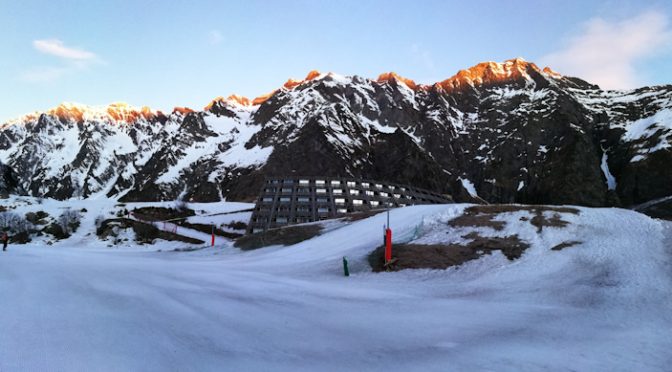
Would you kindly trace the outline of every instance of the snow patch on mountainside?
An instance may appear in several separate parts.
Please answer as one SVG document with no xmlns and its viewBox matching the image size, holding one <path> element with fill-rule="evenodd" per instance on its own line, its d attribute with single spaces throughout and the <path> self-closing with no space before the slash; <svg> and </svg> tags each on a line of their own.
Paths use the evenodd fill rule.
<svg viewBox="0 0 672 372">
<path fill-rule="evenodd" d="M 523 189 L 525 185 L 524 181 L 520 180 L 518 184 L 516 192 L 517 191 L 519 191 Z"/>
<path fill-rule="evenodd" d="M 615 178 L 611 173 L 608 166 L 608 156 L 606 152 L 607 151 L 605 151 L 602 156 L 601 163 L 601 169 L 605 177 L 608 188 L 608 190 L 615 190 L 617 185 Z"/>
<path fill-rule="evenodd" d="M 74 161 L 80 149 L 79 137 L 79 130 L 75 125 L 67 128 L 57 135 L 47 138 L 50 142 L 48 146 L 50 154 L 46 160 L 45 168 L 46 168 L 46 177 L 53 177 L 61 175 L 63 168 Z"/>
<path fill-rule="evenodd" d="M 236 165 L 241 167 L 245 167 L 262 164 L 266 161 L 274 149 L 273 146 L 262 147 L 257 145 L 248 149 L 246 145 L 253 135 L 259 131 L 260 127 L 251 123 L 250 118 L 251 112 L 246 112 L 243 116 L 239 111 L 239 120 L 234 120 L 227 118 L 222 118 L 206 117 L 206 122 L 212 127 L 217 127 L 226 128 L 228 137 L 226 142 L 230 142 L 230 148 L 218 156 L 220 161 L 226 166 L 231 166 Z"/>
<path fill-rule="evenodd" d="M 666 109 L 658 112 L 653 115 L 633 122 L 626 126 L 625 125 L 626 132 L 623 137 L 626 140 L 636 140 L 650 137 L 657 132 L 663 130 L 666 139 L 672 129 L 672 110 Z M 663 142 L 662 137 L 660 142 Z"/>
<path fill-rule="evenodd" d="M 461 178 L 459 178 L 464 189 L 468 192 L 470 196 L 474 197 L 478 197 L 474 184 L 468 179 L 459 177 Z"/>
<path fill-rule="evenodd" d="M 637 141 L 651 138 L 656 135 L 658 135 L 655 145 L 651 146 L 647 144 L 639 144 L 635 146 L 637 153 L 631 161 L 634 162 L 642 160 L 649 154 L 660 150 L 672 148 L 670 142 L 672 134 L 672 110 L 667 109 L 656 112 L 654 115 L 632 122 L 624 126 L 626 131 L 622 138 L 627 141 Z"/>
</svg>

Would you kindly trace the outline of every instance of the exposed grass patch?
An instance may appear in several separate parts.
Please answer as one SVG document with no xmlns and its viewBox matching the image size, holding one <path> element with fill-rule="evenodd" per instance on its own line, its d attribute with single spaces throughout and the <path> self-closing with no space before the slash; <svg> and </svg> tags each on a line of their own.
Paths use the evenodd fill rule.
<svg viewBox="0 0 672 372">
<path fill-rule="evenodd" d="M 472 240 L 467 245 L 451 244 L 434 244 L 430 245 L 412 244 L 397 244 L 393 246 L 393 264 L 386 266 L 384 260 L 384 246 L 379 247 L 368 256 L 369 262 L 374 272 L 387 271 L 397 271 L 405 269 L 417 269 L 421 268 L 436 269 L 445 269 L 452 266 L 456 266 L 468 261 L 480 258 L 482 256 L 500 250 L 510 261 L 519 258 L 529 245 L 521 240 L 516 235 L 503 237 L 481 237 L 475 231 L 463 237 Z"/>
<path fill-rule="evenodd" d="M 374 272 L 388 271 L 397 271 L 405 269 L 416 269 L 420 268 L 439 269 L 444 269 L 451 266 L 459 265 L 464 262 L 481 257 L 465 246 L 453 244 L 447 245 L 429 245 L 407 244 L 398 244 L 393 246 L 393 258 L 397 261 L 385 268 L 384 255 L 384 246 L 379 247 L 370 254 L 368 258 L 371 266 Z"/>
<path fill-rule="evenodd" d="M 322 230 L 322 226 L 314 224 L 309 225 L 292 226 L 281 228 L 268 230 L 264 232 L 244 236 L 235 241 L 234 246 L 243 250 L 252 250 L 273 245 L 292 245 L 319 235 Z"/>
<path fill-rule="evenodd" d="M 476 259 L 494 251 L 500 251 L 510 260 L 518 259 L 530 247 L 528 243 L 520 239 L 517 235 L 489 237 L 482 236 L 476 231 L 472 231 L 461 237 L 470 241 L 466 244 L 396 244 L 393 248 L 393 260 L 386 266 L 384 260 L 384 247 L 378 247 L 369 256 L 369 262 L 374 272 L 385 271 L 395 271 L 412 268 L 443 269 Z M 506 226 L 506 221 L 497 220 L 499 214 L 524 211 L 529 212 L 532 216 L 522 216 L 519 220 L 527 222 L 536 227 L 540 233 L 544 227 L 565 227 L 570 223 L 562 219 L 562 213 L 579 214 L 579 210 L 571 207 L 514 205 L 510 204 L 498 205 L 477 205 L 466 208 L 461 215 L 447 222 L 449 226 L 468 229 L 490 228 L 496 231 L 502 231 Z M 563 243 L 551 249 L 559 250 L 581 243 L 572 241 Z"/>
</svg>

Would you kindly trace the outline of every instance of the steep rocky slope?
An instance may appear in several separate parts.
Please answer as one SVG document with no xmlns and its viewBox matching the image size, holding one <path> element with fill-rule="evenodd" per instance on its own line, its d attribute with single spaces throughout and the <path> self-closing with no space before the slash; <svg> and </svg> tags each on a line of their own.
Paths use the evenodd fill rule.
<svg viewBox="0 0 672 372">
<path fill-rule="evenodd" d="M 4 164 L 0 163 L 0 198 L 7 198 L 11 194 L 20 194 L 25 192 L 19 187 L 17 176 L 12 168 Z"/>
<path fill-rule="evenodd" d="M 553 203 L 629 206 L 672 195 L 672 174 L 666 171 L 671 166 L 672 86 L 648 87 L 630 91 L 605 91 L 580 79 L 567 77 L 517 58 L 502 63 L 484 62 L 433 85 L 421 85 L 392 73 L 382 74 L 377 80 L 312 72 L 303 80 L 290 80 L 277 90 L 256 99 L 242 97 L 216 98 L 201 111 L 178 108 L 169 114 L 117 104 L 98 109 L 69 103 L 47 112 L 28 115 L 0 126 L 0 160 L 15 170 L 20 186 L 30 194 L 58 198 L 106 196 L 136 201 L 184 198 L 200 201 L 221 200 L 249 200 L 256 195 L 265 175 L 308 175 L 359 176 L 414 185 L 452 195 L 459 200 L 469 200 L 477 196 L 489 202 Z"/>
</svg>

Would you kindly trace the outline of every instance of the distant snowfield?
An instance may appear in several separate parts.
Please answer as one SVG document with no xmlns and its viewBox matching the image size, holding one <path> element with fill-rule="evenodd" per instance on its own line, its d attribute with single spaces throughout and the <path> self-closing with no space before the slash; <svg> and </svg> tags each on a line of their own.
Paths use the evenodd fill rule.
<svg viewBox="0 0 672 372">
<path fill-rule="evenodd" d="M 533 245 L 517 261 L 508 261 L 500 252 L 449 270 L 411 270 L 395 273 L 371 274 L 365 256 L 381 243 L 384 214 L 349 224 L 290 247 L 272 247 L 244 253 L 225 243 L 213 248 L 187 253 L 103 249 L 83 233 L 77 246 L 13 245 L 8 252 L 0 252 L 0 371 L 192 371 L 289 370 L 293 371 L 366 370 L 472 371 L 491 370 L 669 371 L 672 360 L 672 227 L 668 224 L 625 209 L 582 209 L 567 228 L 546 228 L 540 234 L 519 222 L 519 215 L 510 213 L 508 229 Z M 412 206 L 391 211 L 395 242 L 420 241 L 427 243 L 455 240 L 443 223 L 461 212 L 466 205 Z M 557 252 L 549 248 L 568 239 L 584 243 Z M 342 256 L 350 259 L 352 277 L 342 277 Z"/>
</svg>

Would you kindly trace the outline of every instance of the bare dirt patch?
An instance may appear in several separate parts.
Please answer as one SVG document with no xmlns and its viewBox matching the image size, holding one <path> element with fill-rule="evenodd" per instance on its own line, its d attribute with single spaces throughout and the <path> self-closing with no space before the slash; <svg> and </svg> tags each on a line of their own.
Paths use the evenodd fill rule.
<svg viewBox="0 0 672 372">
<path fill-rule="evenodd" d="M 555 251 L 559 251 L 569 247 L 571 247 L 583 243 L 579 241 L 568 241 L 559 244 L 551 248 L 551 250 Z"/>
<path fill-rule="evenodd" d="M 500 250 L 510 261 L 521 257 L 523 252 L 530 246 L 521 240 L 517 235 L 514 235 L 502 237 L 481 237 L 476 231 L 463 236 L 463 238 L 473 240 L 466 245 L 471 249 L 477 252 L 480 251 L 489 253 L 496 250 Z"/>
<path fill-rule="evenodd" d="M 244 250 L 252 250 L 273 245 L 292 245 L 314 237 L 320 234 L 322 230 L 322 226 L 314 224 L 313 225 L 293 226 L 269 230 L 259 233 L 244 236 L 235 241 L 234 246 Z"/>
<path fill-rule="evenodd" d="M 560 213 L 564 213 L 579 214 L 579 209 L 569 207 L 547 206 L 535 206 L 504 204 L 498 204 L 496 205 L 478 205 L 469 207 L 465 209 L 462 215 L 448 222 L 449 225 L 455 227 L 489 227 L 500 232 L 504 227 L 506 222 L 494 220 L 499 214 L 504 213 L 523 211 L 527 211 L 535 215 L 530 221 L 540 231 L 545 227 L 564 227 L 568 225 L 567 221 L 562 220 Z M 551 217 L 547 217 L 546 212 L 555 212 Z M 521 217 L 521 221 L 528 221 L 528 217 Z"/>
<path fill-rule="evenodd" d="M 499 231 L 503 230 L 505 223 L 504 221 L 495 221 L 494 219 L 498 214 L 482 214 L 469 212 L 468 210 L 465 210 L 465 213 L 448 222 L 449 225 L 453 227 L 489 227 Z"/>
<path fill-rule="evenodd" d="M 570 222 L 563 220 L 561 215 L 557 212 L 553 213 L 551 217 L 548 217 L 548 215 L 543 213 L 543 210 L 537 209 L 534 211 L 536 214 L 530 221 L 531 224 L 537 227 L 537 232 L 541 232 L 544 227 L 560 227 L 558 228 L 566 227 Z"/>
</svg>

